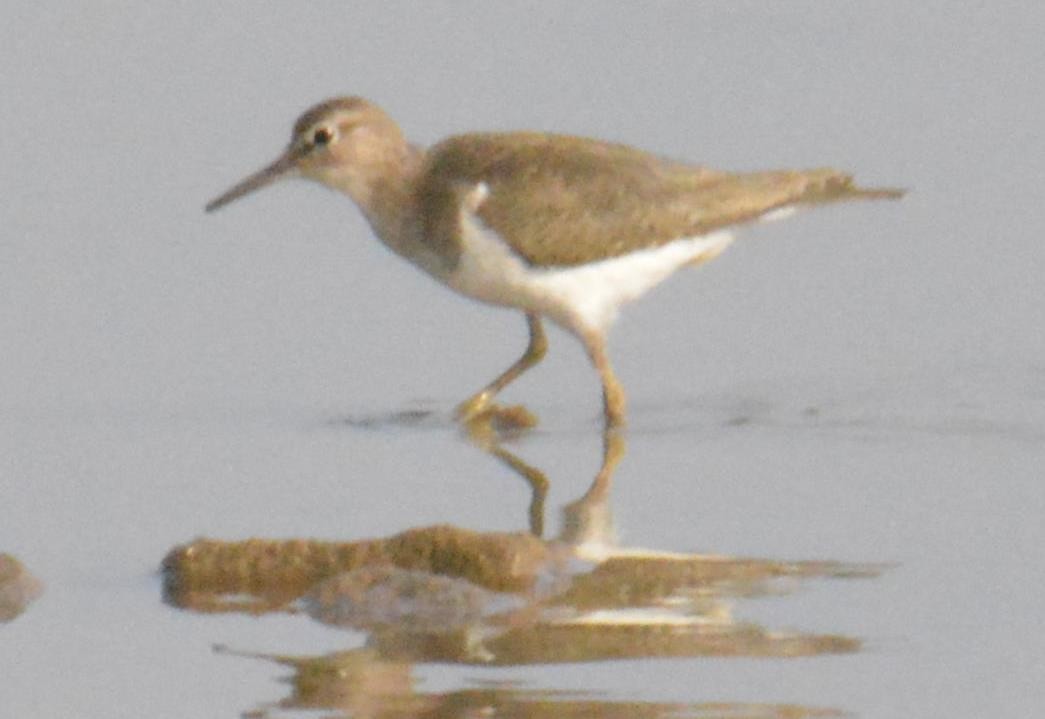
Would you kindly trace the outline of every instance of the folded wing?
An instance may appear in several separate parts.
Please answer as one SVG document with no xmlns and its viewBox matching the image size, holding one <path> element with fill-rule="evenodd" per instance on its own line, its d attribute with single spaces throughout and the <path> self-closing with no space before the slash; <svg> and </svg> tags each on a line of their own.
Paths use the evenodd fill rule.
<svg viewBox="0 0 1045 719">
<path fill-rule="evenodd" d="M 900 197 L 903 191 L 889 188 L 867 189 L 856 187 L 850 175 L 832 169 L 790 170 L 732 174 L 668 161 L 627 146 L 574 137 L 536 133 L 458 135 L 432 148 L 420 190 L 421 216 L 428 218 L 427 236 L 452 256 L 461 212 L 471 209 L 521 257 L 533 266 L 571 266 L 664 244 L 680 238 L 703 235 L 728 226 L 754 221 L 773 211 L 788 207 L 861 199 L 887 199 Z M 468 208 L 466 200 L 481 183 L 486 186 L 478 207 Z"/>
</svg>

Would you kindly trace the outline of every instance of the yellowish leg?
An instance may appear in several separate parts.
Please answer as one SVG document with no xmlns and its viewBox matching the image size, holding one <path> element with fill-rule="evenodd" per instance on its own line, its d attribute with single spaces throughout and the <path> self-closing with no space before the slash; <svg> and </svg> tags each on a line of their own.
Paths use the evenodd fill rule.
<svg viewBox="0 0 1045 719">
<path fill-rule="evenodd" d="M 458 419 L 465 421 L 472 419 L 489 409 L 495 396 L 523 373 L 541 361 L 547 352 L 547 341 L 540 317 L 533 313 L 526 313 L 529 332 L 529 343 L 523 355 L 505 371 L 476 394 L 458 405 L 455 412 Z"/>
<path fill-rule="evenodd" d="M 610 430 L 622 427 L 625 423 L 625 414 L 626 402 L 624 390 L 616 376 L 609 361 L 606 350 L 606 340 L 604 334 L 593 332 L 587 332 L 583 337 L 584 344 L 594 366 L 599 373 L 603 391 L 605 428 Z"/>
</svg>

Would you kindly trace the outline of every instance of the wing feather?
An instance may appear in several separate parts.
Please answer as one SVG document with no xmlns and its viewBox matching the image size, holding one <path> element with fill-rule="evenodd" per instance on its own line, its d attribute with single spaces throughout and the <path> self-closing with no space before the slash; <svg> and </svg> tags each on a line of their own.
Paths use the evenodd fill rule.
<svg viewBox="0 0 1045 719">
<path fill-rule="evenodd" d="M 770 211 L 791 206 L 849 200 L 899 197 L 903 191 L 891 189 L 860 189 L 848 174 L 830 169 L 772 171 L 734 174 L 672 162 L 623 145 L 569 136 L 539 133 L 469 134 L 451 138 L 430 149 L 419 192 L 422 216 L 426 218 L 426 236 L 452 257 L 463 201 L 479 183 L 485 183 L 488 193 L 476 212 L 524 260 L 535 266 L 569 266 L 611 257 L 755 220 Z"/>
</svg>

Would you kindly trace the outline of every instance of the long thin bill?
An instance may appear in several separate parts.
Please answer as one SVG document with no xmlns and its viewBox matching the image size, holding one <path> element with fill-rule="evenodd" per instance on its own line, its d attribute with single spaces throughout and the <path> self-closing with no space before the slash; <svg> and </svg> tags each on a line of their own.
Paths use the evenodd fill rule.
<svg viewBox="0 0 1045 719">
<path fill-rule="evenodd" d="M 302 154 L 301 150 L 292 147 L 270 165 L 246 178 L 218 197 L 210 201 L 205 208 L 206 212 L 213 212 L 230 203 L 248 194 L 264 187 L 278 180 L 296 173 L 298 162 Z"/>
</svg>

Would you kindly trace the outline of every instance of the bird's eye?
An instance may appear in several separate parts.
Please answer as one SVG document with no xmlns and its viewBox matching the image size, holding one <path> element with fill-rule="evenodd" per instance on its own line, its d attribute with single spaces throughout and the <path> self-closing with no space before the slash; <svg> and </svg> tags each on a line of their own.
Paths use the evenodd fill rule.
<svg viewBox="0 0 1045 719">
<path fill-rule="evenodd" d="M 314 146 L 327 146 L 334 138 L 334 133 L 330 128 L 322 127 L 315 130 L 312 137 L 312 142 Z"/>
</svg>

